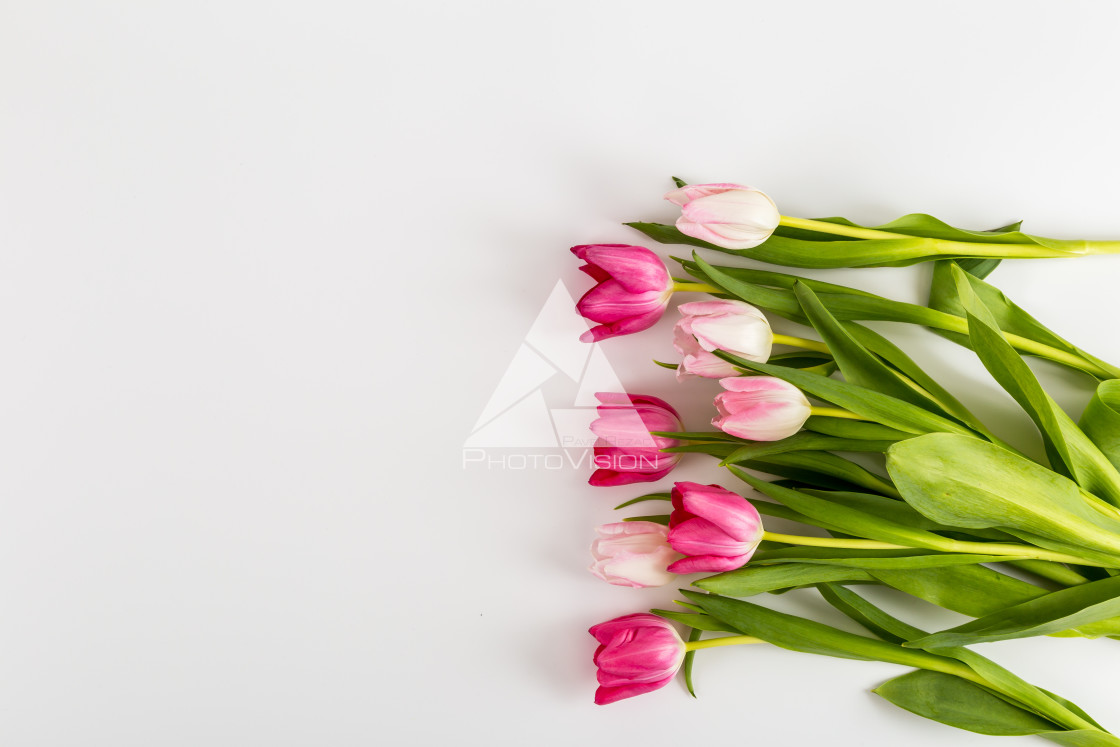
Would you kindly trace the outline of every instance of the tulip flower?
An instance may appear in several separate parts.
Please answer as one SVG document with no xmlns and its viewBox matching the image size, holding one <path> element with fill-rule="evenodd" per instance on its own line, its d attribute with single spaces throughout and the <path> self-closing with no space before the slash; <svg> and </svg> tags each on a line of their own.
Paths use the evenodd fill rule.
<svg viewBox="0 0 1120 747">
<path fill-rule="evenodd" d="M 635 588 L 662 586 L 673 580 L 675 575 L 667 571 L 668 565 L 680 557 L 667 543 L 668 528 L 658 523 L 645 521 L 610 523 L 597 528 L 598 538 L 592 543 L 591 551 L 595 561 L 589 568 L 592 573 L 610 584 Z"/>
<path fill-rule="evenodd" d="M 659 689 L 671 681 L 683 662 L 687 647 L 672 625 L 662 618 L 646 613 L 637 613 L 616 618 L 589 628 L 589 632 L 599 643 L 593 659 L 598 670 L 597 677 L 599 686 L 595 694 L 595 704 L 603 705 Z"/>
<path fill-rule="evenodd" d="M 725 249 L 747 249 L 755 247 L 767 240 L 778 226 L 782 217 L 773 201 L 762 191 L 738 184 L 721 183 L 685 186 L 667 193 L 665 199 L 682 208 L 682 214 L 675 224 L 681 233 Z"/>
<path fill-rule="evenodd" d="M 669 473 L 680 459 L 680 454 L 662 452 L 661 449 L 681 445 L 678 440 L 651 435 L 651 431 L 666 432 L 681 431 L 683 427 L 678 414 L 669 404 L 658 398 L 646 395 L 630 395 L 623 393 L 597 393 L 596 396 L 602 404 L 597 408 L 599 416 L 591 425 L 591 430 L 598 438 L 595 445 L 593 463 L 597 468 L 589 480 L 590 484 L 597 486 L 609 486 L 656 481 Z"/>
<path fill-rule="evenodd" d="M 666 309 L 674 289 L 673 281 L 661 259 L 645 247 L 616 244 L 577 245 L 570 250 L 579 258 L 587 263 L 579 268 L 599 283 L 577 302 L 577 309 L 581 316 L 600 325 L 584 333 L 580 338 L 582 342 L 592 342 L 645 330 L 657 322 Z"/>
<path fill-rule="evenodd" d="M 758 441 L 777 441 L 793 435 L 799 431 L 812 412 L 811 405 L 801 391 L 795 386 L 777 378 L 758 376 L 721 378 L 720 383 L 726 391 L 716 396 L 714 403 L 720 416 L 712 420 L 712 425 L 733 436 Z"/>
<path fill-rule="evenodd" d="M 746 564 L 763 538 L 764 531 L 760 515 L 751 503 L 741 496 L 716 485 L 704 485 L 692 482 L 677 482 L 671 491 L 673 510 L 669 519 L 668 542 L 672 549 L 687 556 L 668 566 L 669 572 L 683 574 L 701 572 L 724 572 L 738 568 Z"/>
<path fill-rule="evenodd" d="M 721 378 L 737 376 L 738 371 L 733 365 L 716 356 L 712 351 L 722 350 L 751 361 L 764 362 L 768 360 L 775 337 L 765 315 L 754 306 L 738 300 L 714 300 L 681 304 L 678 309 L 683 316 L 677 323 L 674 330 L 674 346 L 683 357 L 677 373 L 678 379 L 694 376 Z"/>
</svg>

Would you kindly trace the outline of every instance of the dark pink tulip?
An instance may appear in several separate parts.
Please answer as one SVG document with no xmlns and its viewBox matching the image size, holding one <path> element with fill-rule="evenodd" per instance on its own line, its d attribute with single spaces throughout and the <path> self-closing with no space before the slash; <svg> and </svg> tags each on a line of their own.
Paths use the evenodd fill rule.
<svg viewBox="0 0 1120 747">
<path fill-rule="evenodd" d="M 661 452 L 661 449 L 681 445 L 678 440 L 651 435 L 651 431 L 668 432 L 681 431 L 683 427 L 678 414 L 669 404 L 658 398 L 646 395 L 631 395 L 623 393 L 597 393 L 596 396 L 602 404 L 597 408 L 599 416 L 591 425 L 592 432 L 598 437 L 594 449 L 593 465 L 597 468 L 589 480 L 590 484 L 597 486 L 611 486 L 655 481 L 667 475 L 681 458 L 681 454 Z"/>
<path fill-rule="evenodd" d="M 665 620 L 647 612 L 623 616 L 594 626 L 588 631 L 600 644 L 594 655 L 599 686 L 595 694 L 595 704 L 603 705 L 659 689 L 672 680 L 683 661 L 686 650 L 684 642 L 673 627 Z"/>
<path fill-rule="evenodd" d="M 677 482 L 671 492 L 673 509 L 670 518 L 668 541 L 672 549 L 687 556 L 667 567 L 669 572 L 683 574 L 702 572 L 723 572 L 739 568 L 746 564 L 763 538 L 764 532 L 760 515 L 750 502 L 741 496 L 716 485 L 706 485 L 690 482 Z"/>
<path fill-rule="evenodd" d="M 579 268 L 599 283 L 577 302 L 577 310 L 583 317 L 600 325 L 581 335 L 581 342 L 592 342 L 645 330 L 655 324 L 666 310 L 673 291 L 673 282 L 664 264 L 658 256 L 645 247 L 616 244 L 595 244 L 571 247 L 571 251 L 586 264 Z"/>
</svg>

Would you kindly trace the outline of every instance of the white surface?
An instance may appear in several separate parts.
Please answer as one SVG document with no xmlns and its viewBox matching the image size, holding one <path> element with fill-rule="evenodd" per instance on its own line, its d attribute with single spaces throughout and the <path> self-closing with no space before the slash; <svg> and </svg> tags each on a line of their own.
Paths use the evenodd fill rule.
<svg viewBox="0 0 1120 747">
<path fill-rule="evenodd" d="M 1115 36 L 1120 9 L 1106 2 L 629 3 L 569 0 L 555 3 L 4 3 L 0 8 L 0 527 L 0 742 L 10 745 L 265 745 L 675 743 L 981 744 L 991 740 L 910 717 L 867 692 L 899 668 L 756 648 L 698 655 L 696 702 L 679 685 L 604 709 L 592 706 L 591 623 L 669 601 L 673 593 L 607 587 L 584 571 L 593 526 L 615 518 L 609 507 L 642 489 L 592 490 L 584 472 L 462 469 L 461 447 L 557 278 L 584 289 L 569 244 L 639 240 L 620 220 L 673 218 L 661 197 L 673 173 L 693 181 L 741 181 L 767 189 L 787 214 L 879 221 L 922 210 L 967 227 L 987 228 L 1025 217 L 1030 231 L 1062 237 L 1120 238 Z M 1052 327 L 1106 359 L 1120 360 L 1114 292 L 1120 258 L 1014 263 L 992 279 Z M 995 644 L 984 651 L 1117 728 L 1114 683 L 1120 643 L 1048 639 Z M 979 411 L 1030 443 L 1029 430 L 966 352 L 917 329 L 898 329 L 896 339 Z M 692 404 L 691 426 L 702 426 L 711 386 L 680 387 L 646 360 L 671 357 L 667 320 L 651 332 L 603 345 L 627 387 Z M 827 277 L 919 301 L 925 269 L 828 273 Z M 1088 394 L 1078 377 L 1040 365 L 1045 380 L 1076 415 Z M 915 606 L 911 618 L 933 628 L 955 617 Z M 677 478 L 718 476 L 698 458 L 683 465 Z M 795 609 L 820 610 L 821 604 L 781 599 Z"/>
</svg>

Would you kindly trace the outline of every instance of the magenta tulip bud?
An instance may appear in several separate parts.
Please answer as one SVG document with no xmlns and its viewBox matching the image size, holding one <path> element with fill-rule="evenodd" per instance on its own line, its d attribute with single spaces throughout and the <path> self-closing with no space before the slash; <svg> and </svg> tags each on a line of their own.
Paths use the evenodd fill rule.
<svg viewBox="0 0 1120 747">
<path fill-rule="evenodd" d="M 587 263 L 579 268 L 599 283 L 577 301 L 577 309 L 581 316 L 600 325 L 584 333 L 580 338 L 582 342 L 591 342 L 641 331 L 653 326 L 666 310 L 673 291 L 673 282 L 664 264 L 656 254 L 644 247 L 618 244 L 577 245 L 570 250 L 579 258 Z"/>
<path fill-rule="evenodd" d="M 603 705 L 659 689 L 670 682 L 683 662 L 686 651 L 685 644 L 676 631 L 666 620 L 648 613 L 625 615 L 594 626 L 588 631 L 600 644 L 594 655 L 599 686 L 595 694 L 595 704 Z"/>
<path fill-rule="evenodd" d="M 793 435 L 798 432 L 811 414 L 811 405 L 801 391 L 795 386 L 777 378 L 758 376 L 722 378 L 719 382 L 727 391 L 717 395 L 714 402 L 720 416 L 711 421 L 714 426 L 733 436 L 756 441 L 777 441 Z"/>
<path fill-rule="evenodd" d="M 727 249 L 747 249 L 757 246 L 769 238 L 780 223 L 781 215 L 771 198 L 759 190 L 738 184 L 721 183 L 717 184 L 691 185 L 667 193 L 664 198 L 682 208 L 682 214 L 675 224 L 683 234 Z"/>
<path fill-rule="evenodd" d="M 590 484 L 597 486 L 610 486 L 655 481 L 667 475 L 681 458 L 681 454 L 661 452 L 662 449 L 681 445 L 678 440 L 653 435 L 650 431 L 667 432 L 681 431 L 683 427 L 678 414 L 669 404 L 656 397 L 621 393 L 597 393 L 596 396 L 602 404 L 597 408 L 599 416 L 591 425 L 591 430 L 598 438 L 595 445 L 593 463 L 597 468 L 589 480 Z"/>
<path fill-rule="evenodd" d="M 683 316 L 674 328 L 674 346 L 683 357 L 677 371 L 678 380 L 694 376 L 721 378 L 737 376 L 738 372 L 733 365 L 715 355 L 712 351 L 721 350 L 751 361 L 766 362 L 770 355 L 773 343 L 773 333 L 764 313 L 749 304 L 733 299 L 684 303 L 677 308 Z"/>
<path fill-rule="evenodd" d="M 652 587 L 665 585 L 676 577 L 666 568 L 681 556 L 667 543 L 668 527 L 657 523 L 645 521 L 607 523 L 597 529 L 598 538 L 592 543 L 591 549 L 595 562 L 588 568 L 592 573 L 611 584 L 636 588 Z"/>
<path fill-rule="evenodd" d="M 746 564 L 763 538 L 764 532 L 760 515 L 750 502 L 741 496 L 716 485 L 703 485 L 691 482 L 677 482 L 671 491 L 673 510 L 670 518 L 668 541 L 672 549 L 687 556 L 667 566 L 670 572 L 681 574 L 701 572 L 723 572 L 739 568 Z"/>
</svg>

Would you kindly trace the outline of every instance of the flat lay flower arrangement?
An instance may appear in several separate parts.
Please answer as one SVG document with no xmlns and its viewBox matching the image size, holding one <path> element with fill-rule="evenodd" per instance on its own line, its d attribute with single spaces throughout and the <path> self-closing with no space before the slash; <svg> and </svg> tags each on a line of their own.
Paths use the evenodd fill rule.
<svg viewBox="0 0 1120 747">
<path fill-rule="evenodd" d="M 690 693 L 695 652 L 733 645 L 770 645 L 803 653 L 892 663 L 908 669 L 873 690 L 885 700 L 922 717 L 985 735 L 1038 735 L 1062 745 L 1120 745 L 1119 740 L 1073 702 L 1022 679 L 979 652 L 987 642 L 1038 636 L 1120 637 L 1120 370 L 1052 332 L 986 280 L 1003 259 L 1059 258 L 1120 251 L 1120 243 L 1047 239 L 1022 233 L 1017 224 L 990 231 L 959 230 L 925 214 L 908 215 L 882 227 L 864 227 L 840 218 L 809 220 L 784 216 L 765 192 L 735 184 L 688 185 L 681 180 L 665 198 L 682 209 L 676 224 L 628 223 L 654 241 L 728 253 L 774 265 L 811 268 L 874 267 L 934 262 L 928 305 L 920 306 L 785 272 L 712 264 L 710 251 L 674 258 L 682 274 L 675 278 L 657 253 L 643 246 L 604 244 L 572 248 L 595 285 L 577 302 L 578 313 L 596 325 L 582 337 L 589 342 L 642 332 L 659 321 L 676 293 L 690 294 L 673 331 L 678 361 L 660 362 L 683 383 L 698 377 L 718 380 L 721 389 L 706 416 L 713 429 L 687 432 L 675 407 L 655 396 L 600 392 L 591 484 L 617 492 L 622 510 L 643 512 L 598 528 L 589 570 L 608 583 L 631 587 L 683 585 L 676 609 L 640 611 L 593 626 L 599 705 L 660 689 L 681 673 Z M 1004 441 L 888 338 L 864 325 L 866 320 L 921 325 L 969 349 L 1037 427 L 1042 458 L 1034 459 Z M 921 630 L 876 606 L 857 590 L 870 584 L 888 587 L 972 618 L 947 630 Z M 1023 357 L 1030 355 L 1080 372 L 1088 405 L 1077 423 L 1050 396 Z M 866 631 L 859 634 L 768 608 L 756 596 L 792 592 L 818 595 Z M 667 491 L 636 495 L 633 486 L 667 478 L 681 459 L 705 455 L 726 469 L 726 479 L 710 485 L 678 481 Z M 804 338 L 774 334 L 769 321 L 776 316 L 812 329 Z M 765 527 L 770 517 L 805 526 L 804 533 L 775 533 Z"/>
</svg>

